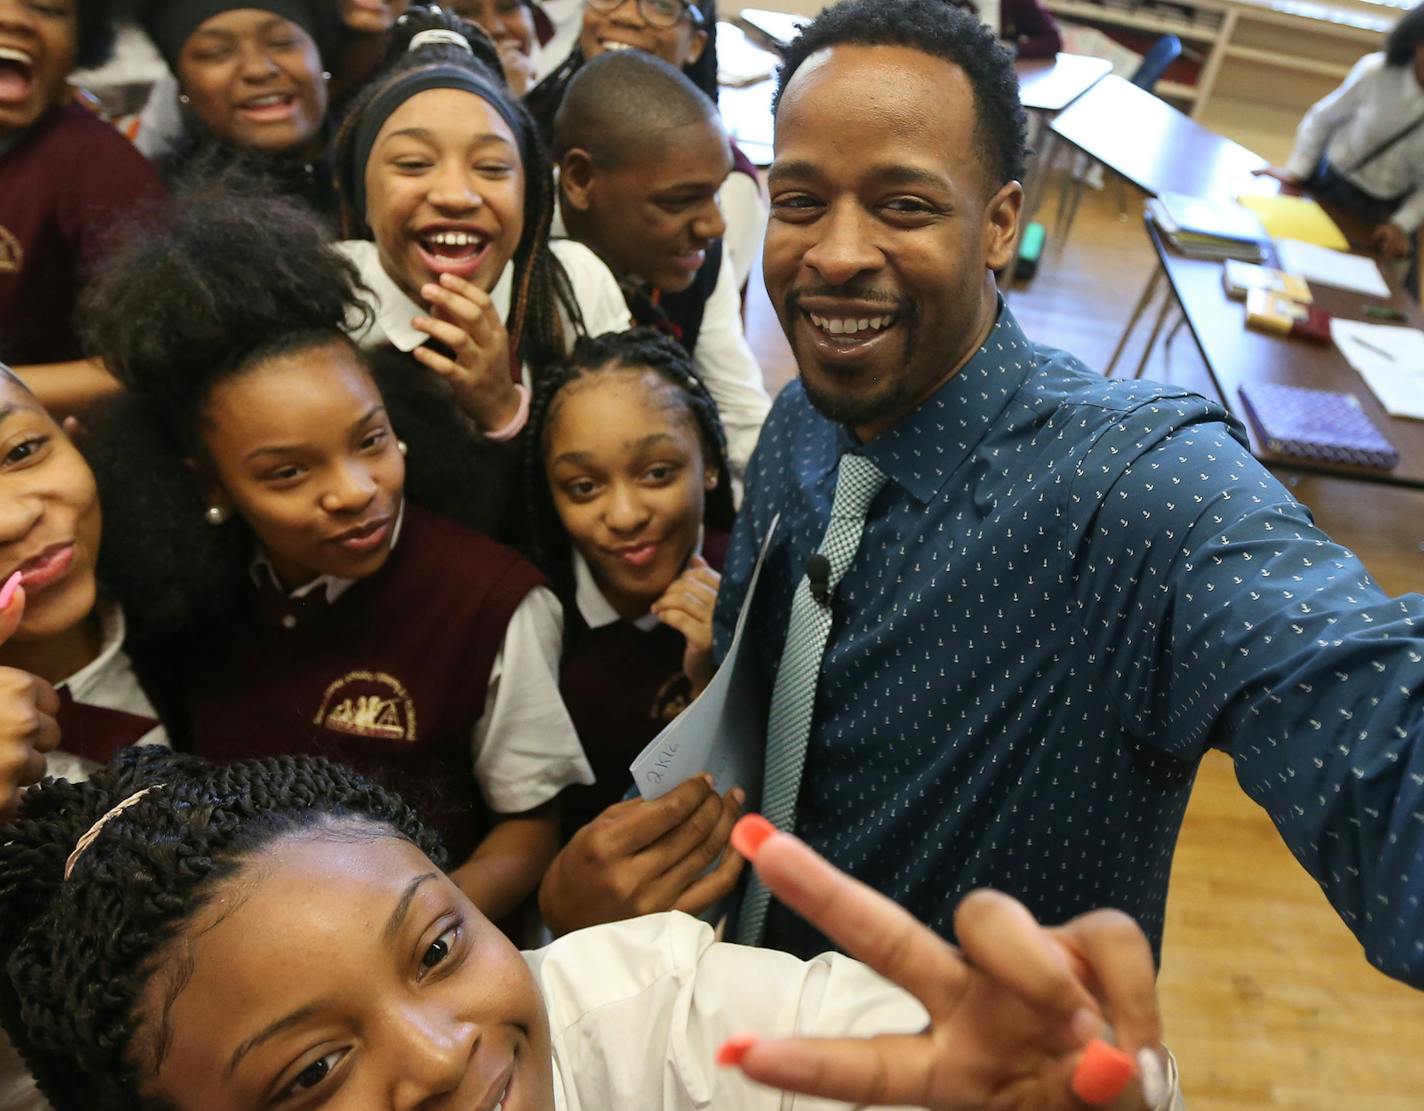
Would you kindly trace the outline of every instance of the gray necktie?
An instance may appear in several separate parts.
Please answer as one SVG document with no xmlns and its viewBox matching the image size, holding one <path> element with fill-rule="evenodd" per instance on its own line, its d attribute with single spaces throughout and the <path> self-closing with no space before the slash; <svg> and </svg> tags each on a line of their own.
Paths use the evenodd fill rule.
<svg viewBox="0 0 1424 1111">
<path fill-rule="evenodd" d="M 780 830 L 792 831 L 795 824 L 796 807 L 802 778 L 821 662 L 832 621 L 829 601 L 822 603 L 813 596 L 809 577 L 803 576 L 795 591 L 787 633 L 772 696 L 768 726 L 762 799 L 762 815 Z M 864 456 L 848 454 L 841 456 L 830 521 L 818 550 L 829 561 L 828 590 L 833 591 L 847 570 L 859 546 L 868 507 L 887 477 Z M 760 944 L 771 894 L 753 874 L 745 891 L 735 935 L 736 942 L 751 945 Z"/>
</svg>

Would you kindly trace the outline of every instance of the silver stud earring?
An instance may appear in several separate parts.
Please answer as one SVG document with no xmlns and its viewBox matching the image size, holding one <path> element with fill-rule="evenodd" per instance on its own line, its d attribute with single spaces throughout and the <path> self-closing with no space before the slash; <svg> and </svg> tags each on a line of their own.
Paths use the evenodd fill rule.
<svg viewBox="0 0 1424 1111">
<path fill-rule="evenodd" d="M 220 506 L 209 506 L 205 512 L 205 518 L 208 524 L 212 526 L 219 526 L 225 523 L 228 518 L 228 512 Z"/>
<path fill-rule="evenodd" d="M 321 75 L 324 81 L 329 82 L 332 80 L 332 75 L 330 71 L 323 71 Z"/>
<path fill-rule="evenodd" d="M 185 106 L 191 104 L 191 99 L 187 93 L 181 93 L 178 97 L 179 103 Z"/>
<path fill-rule="evenodd" d="M 397 439 L 396 444 L 399 452 L 402 456 L 406 456 L 408 453 L 408 445 L 402 440 Z"/>
</svg>

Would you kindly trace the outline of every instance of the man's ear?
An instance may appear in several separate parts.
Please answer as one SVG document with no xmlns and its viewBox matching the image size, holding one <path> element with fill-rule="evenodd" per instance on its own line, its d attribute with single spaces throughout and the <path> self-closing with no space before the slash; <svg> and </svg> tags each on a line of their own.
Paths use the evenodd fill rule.
<svg viewBox="0 0 1424 1111">
<path fill-rule="evenodd" d="M 1018 243 L 1018 235 L 1023 199 L 1023 187 L 1016 181 L 1011 181 L 1001 186 L 990 199 L 985 209 L 983 231 L 983 238 L 986 268 L 995 271 L 1001 270 L 1012 262 Z"/>
<path fill-rule="evenodd" d="M 559 180 L 563 203 L 577 211 L 588 212 L 593 206 L 597 175 L 592 156 L 583 148 L 571 148 L 561 159 L 559 169 Z"/>
</svg>

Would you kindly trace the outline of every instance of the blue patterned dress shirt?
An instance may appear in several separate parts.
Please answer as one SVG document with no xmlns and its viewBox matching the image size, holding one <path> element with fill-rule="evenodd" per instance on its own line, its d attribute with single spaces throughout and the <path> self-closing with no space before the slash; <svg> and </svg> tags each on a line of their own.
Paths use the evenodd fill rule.
<svg viewBox="0 0 1424 1111">
<path fill-rule="evenodd" d="M 835 597 L 797 813 L 797 833 L 841 868 L 885 892 L 948 937 L 953 910 L 967 890 L 988 885 L 1012 893 L 1050 924 L 1102 906 L 1133 914 L 1159 951 L 1172 853 L 1200 757 L 1210 745 L 1230 752 L 1242 787 L 1269 813 L 1290 848 L 1363 943 L 1370 961 L 1389 974 L 1424 986 L 1424 597 L 1388 598 L 1352 553 L 1319 532 L 1308 512 L 1249 454 L 1239 428 L 1219 405 L 1167 385 L 1104 379 L 1067 354 L 1029 342 L 1005 308 L 985 344 L 966 366 L 917 409 L 865 446 L 813 409 L 796 381 L 777 400 L 753 457 L 717 610 L 717 650 L 724 653 L 756 554 L 775 514 L 782 515 L 747 630 L 765 693 L 771 692 L 795 586 L 826 527 L 840 453 L 861 450 L 890 477 L 870 508 L 862 543 Z M 807 956 L 827 946 L 823 938 L 778 904 L 769 917 L 765 943 Z"/>
</svg>

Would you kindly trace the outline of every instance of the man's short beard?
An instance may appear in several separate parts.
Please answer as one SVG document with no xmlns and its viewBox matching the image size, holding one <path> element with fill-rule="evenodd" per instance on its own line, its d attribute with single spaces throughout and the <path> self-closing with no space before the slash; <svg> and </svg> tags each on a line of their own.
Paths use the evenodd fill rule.
<svg viewBox="0 0 1424 1111">
<path fill-rule="evenodd" d="M 856 428 L 879 423 L 884 418 L 900 414 L 913 407 L 919 392 L 916 383 L 904 377 L 888 392 L 882 395 L 872 390 L 869 395 L 826 392 L 803 373 L 800 377 L 806 396 L 816 410 L 832 421 Z M 904 310 L 896 325 L 907 328 L 903 364 L 907 366 L 913 362 L 915 354 L 915 326 L 917 315 L 912 309 Z M 793 343 L 793 351 L 799 366 L 801 358 Z M 835 372 L 822 371 L 828 377 L 833 377 Z"/>
</svg>

